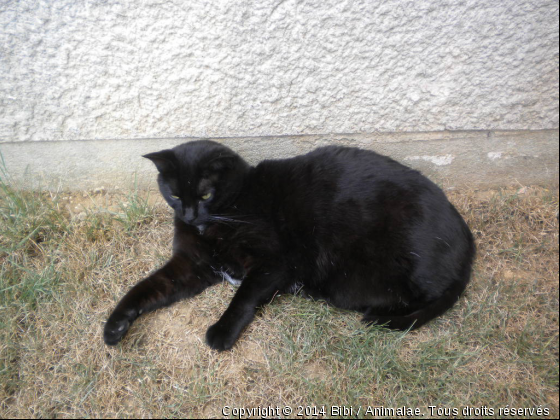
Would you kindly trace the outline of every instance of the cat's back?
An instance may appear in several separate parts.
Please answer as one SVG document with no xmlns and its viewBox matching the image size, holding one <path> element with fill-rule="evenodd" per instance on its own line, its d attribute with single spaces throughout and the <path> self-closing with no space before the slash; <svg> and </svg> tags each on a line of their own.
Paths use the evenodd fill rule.
<svg viewBox="0 0 560 420">
<path fill-rule="evenodd" d="M 439 237 L 447 236 L 468 237 L 466 224 L 439 187 L 419 172 L 375 152 L 352 147 L 328 146 L 316 149 L 306 154 L 287 159 L 263 161 L 255 168 L 254 177 L 256 189 L 254 196 L 258 197 L 258 203 L 279 231 L 290 232 L 299 236 L 329 237 L 336 231 L 337 238 L 370 235 L 386 231 L 389 236 L 398 237 L 398 232 L 406 232 L 407 236 L 414 230 L 418 238 L 437 232 Z"/>
<path fill-rule="evenodd" d="M 263 161 L 254 168 L 253 177 L 255 191 L 259 204 L 272 218 L 277 226 L 281 226 L 289 231 L 307 233 L 308 229 L 320 230 L 329 236 L 333 231 L 355 233 L 364 227 L 390 223 L 410 223 L 420 215 L 427 206 L 437 211 L 447 211 L 447 201 L 442 191 L 419 172 L 403 165 L 390 158 L 371 151 L 351 147 L 337 146 L 326 146 L 314 150 L 306 154 L 287 159 Z"/>
<path fill-rule="evenodd" d="M 421 177 L 420 173 L 398 162 L 387 156 L 382 155 L 370 150 L 361 149 L 356 147 L 336 146 L 325 146 L 316 149 L 301 157 L 303 162 L 313 165 L 325 166 L 338 169 L 342 175 L 349 179 L 361 179 L 366 178 L 372 180 L 375 178 L 379 180 L 389 179 L 395 181 L 401 178 L 410 179 Z"/>
<path fill-rule="evenodd" d="M 335 146 L 325 146 L 316 149 L 306 154 L 287 159 L 275 160 L 266 160 L 257 165 L 256 172 L 259 178 L 274 185 L 277 190 L 287 188 L 292 196 L 295 191 L 302 190 L 306 193 L 339 194 L 343 196 L 350 194 L 357 194 L 355 198 L 362 196 L 368 191 L 371 193 L 389 186 L 408 189 L 423 186 L 431 189 L 434 184 L 418 172 L 388 157 L 369 150 L 360 149 L 355 147 Z"/>
</svg>

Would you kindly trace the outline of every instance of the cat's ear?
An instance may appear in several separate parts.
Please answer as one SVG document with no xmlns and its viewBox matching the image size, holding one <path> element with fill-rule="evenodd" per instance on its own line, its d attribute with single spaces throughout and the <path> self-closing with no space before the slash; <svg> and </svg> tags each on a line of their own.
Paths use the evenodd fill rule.
<svg viewBox="0 0 560 420">
<path fill-rule="evenodd" d="M 219 172 L 231 169 L 235 166 L 235 162 L 239 159 L 234 156 L 222 156 L 212 160 L 212 161 L 208 163 L 208 168 L 212 171 Z"/>
<path fill-rule="evenodd" d="M 174 162 L 174 153 L 170 150 L 163 150 L 161 151 L 147 154 L 142 156 L 152 161 L 155 165 L 158 170 L 161 174 L 168 174 L 174 172 L 176 169 Z"/>
</svg>

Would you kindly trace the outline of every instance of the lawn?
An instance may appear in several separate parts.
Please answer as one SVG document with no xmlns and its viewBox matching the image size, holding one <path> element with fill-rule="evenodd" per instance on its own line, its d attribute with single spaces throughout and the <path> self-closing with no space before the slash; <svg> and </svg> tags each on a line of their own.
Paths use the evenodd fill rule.
<svg viewBox="0 0 560 420">
<path fill-rule="evenodd" d="M 362 325 L 358 314 L 290 295 L 278 296 L 262 310 L 231 351 L 218 354 L 203 343 L 206 329 L 219 318 L 235 291 L 229 283 L 220 284 L 192 299 L 139 318 L 121 344 L 111 349 L 102 342 L 103 323 L 120 297 L 134 284 L 170 257 L 172 232 L 171 214 L 154 193 L 117 194 L 99 190 L 80 194 L 22 191 L 2 182 L 0 192 L 0 417 L 62 418 L 67 417 L 263 417 L 322 417 L 352 416 L 364 418 L 404 415 L 426 418 L 444 416 L 469 417 L 558 417 L 559 379 L 559 316 L 558 188 L 516 187 L 493 190 L 450 190 L 446 192 L 476 234 L 478 253 L 473 279 L 464 296 L 450 312 L 415 332 L 403 333 Z"/>
</svg>

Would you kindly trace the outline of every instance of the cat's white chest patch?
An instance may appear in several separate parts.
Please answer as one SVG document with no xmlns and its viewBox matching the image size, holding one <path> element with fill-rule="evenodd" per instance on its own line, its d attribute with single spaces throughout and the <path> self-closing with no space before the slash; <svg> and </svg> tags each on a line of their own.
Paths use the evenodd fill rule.
<svg viewBox="0 0 560 420">
<path fill-rule="evenodd" d="M 236 287 L 240 286 L 240 285 L 242 282 L 242 280 L 238 280 L 233 278 L 227 273 L 224 271 L 219 272 L 219 274 L 231 284 Z"/>
</svg>

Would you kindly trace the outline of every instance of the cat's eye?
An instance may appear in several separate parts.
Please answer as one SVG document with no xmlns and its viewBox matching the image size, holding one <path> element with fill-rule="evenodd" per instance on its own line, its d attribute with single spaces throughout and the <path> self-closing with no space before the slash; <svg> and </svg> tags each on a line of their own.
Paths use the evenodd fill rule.
<svg viewBox="0 0 560 420">
<path fill-rule="evenodd" d="M 179 197 L 175 195 L 171 195 L 171 198 L 175 199 L 179 199 Z"/>
<path fill-rule="evenodd" d="M 202 200 L 208 200 L 210 197 L 211 199 L 212 193 L 208 193 L 202 196 L 201 197 Z"/>
</svg>

